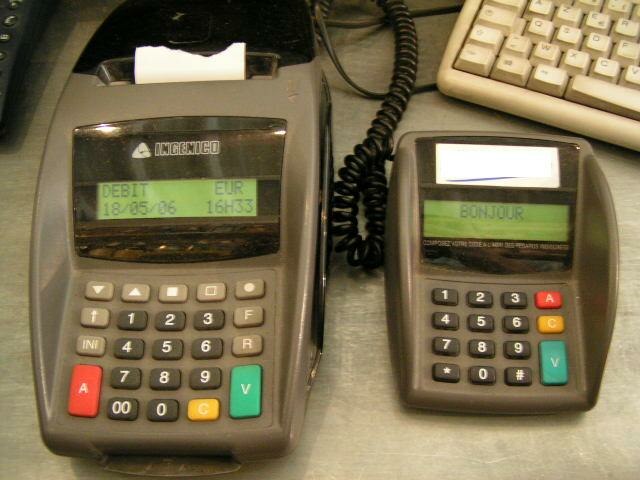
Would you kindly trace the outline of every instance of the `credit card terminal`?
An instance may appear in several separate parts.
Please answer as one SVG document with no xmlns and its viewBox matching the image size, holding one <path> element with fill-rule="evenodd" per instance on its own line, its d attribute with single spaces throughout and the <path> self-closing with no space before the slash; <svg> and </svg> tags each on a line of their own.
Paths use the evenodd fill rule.
<svg viewBox="0 0 640 480">
<path fill-rule="evenodd" d="M 98 30 L 80 58 L 64 89 L 48 135 L 38 186 L 31 255 L 31 312 L 33 355 L 42 437 L 53 453 L 120 460 L 125 456 L 216 457 L 236 462 L 285 454 L 294 446 L 300 433 L 307 399 L 321 352 L 324 293 L 326 280 L 328 199 L 332 174 L 328 92 L 314 49 L 313 33 L 305 1 L 282 2 L 277 11 L 261 1 L 238 2 L 162 2 L 136 1 L 123 4 Z M 159 44 L 215 54 L 235 40 L 247 42 L 247 80 L 135 85 L 131 76 L 134 47 Z M 139 29 L 139 18 L 145 18 L 145 29 Z M 172 23 L 189 22 L 189 29 Z"/>
<path fill-rule="evenodd" d="M 406 134 L 399 143 L 390 187 L 387 228 L 386 265 L 387 316 L 403 400 L 410 406 L 457 412 L 524 414 L 590 409 L 596 402 L 615 317 L 618 269 L 618 241 L 614 210 L 608 186 L 587 141 L 568 137 L 448 132 Z"/>
</svg>

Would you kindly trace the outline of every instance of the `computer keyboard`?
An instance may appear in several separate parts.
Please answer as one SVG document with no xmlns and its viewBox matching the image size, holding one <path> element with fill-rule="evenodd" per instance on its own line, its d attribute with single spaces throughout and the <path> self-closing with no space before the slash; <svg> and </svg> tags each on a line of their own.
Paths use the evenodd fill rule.
<svg viewBox="0 0 640 480">
<path fill-rule="evenodd" d="M 466 0 L 452 33 L 438 73 L 438 87 L 445 94 L 640 151 L 640 0 Z"/>
</svg>

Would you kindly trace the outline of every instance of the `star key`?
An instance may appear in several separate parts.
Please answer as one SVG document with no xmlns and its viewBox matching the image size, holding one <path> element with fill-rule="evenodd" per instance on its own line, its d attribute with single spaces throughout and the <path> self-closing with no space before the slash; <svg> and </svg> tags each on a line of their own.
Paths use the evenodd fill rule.
<svg viewBox="0 0 640 480">
<path fill-rule="evenodd" d="M 433 380 L 440 382 L 455 383 L 459 382 L 460 378 L 460 369 L 458 365 L 452 364 L 441 363 L 437 363 L 433 365 Z"/>
</svg>

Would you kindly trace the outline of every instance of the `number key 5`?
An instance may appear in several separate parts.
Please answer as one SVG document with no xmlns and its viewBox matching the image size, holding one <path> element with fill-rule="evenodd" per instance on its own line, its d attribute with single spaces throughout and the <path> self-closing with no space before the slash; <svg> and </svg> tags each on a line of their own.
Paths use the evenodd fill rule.
<svg viewBox="0 0 640 480">
<path fill-rule="evenodd" d="M 152 348 L 152 355 L 155 360 L 177 360 L 183 357 L 183 342 L 178 339 L 161 339 L 155 341 Z"/>
</svg>

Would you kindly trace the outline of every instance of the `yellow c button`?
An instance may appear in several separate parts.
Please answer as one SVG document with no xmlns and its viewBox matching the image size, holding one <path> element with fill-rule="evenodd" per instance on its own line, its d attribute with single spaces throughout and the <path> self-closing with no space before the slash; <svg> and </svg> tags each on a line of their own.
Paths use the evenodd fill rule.
<svg viewBox="0 0 640 480">
<path fill-rule="evenodd" d="M 211 421 L 219 419 L 219 399 L 194 399 L 189 401 L 188 406 L 188 418 L 192 421 Z"/>
<path fill-rule="evenodd" d="M 539 316 L 537 320 L 537 325 L 539 333 L 562 333 L 565 329 L 563 316 Z"/>
</svg>

